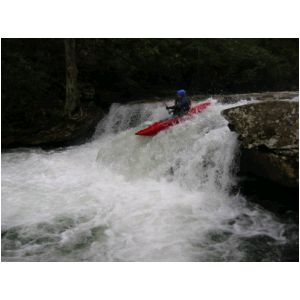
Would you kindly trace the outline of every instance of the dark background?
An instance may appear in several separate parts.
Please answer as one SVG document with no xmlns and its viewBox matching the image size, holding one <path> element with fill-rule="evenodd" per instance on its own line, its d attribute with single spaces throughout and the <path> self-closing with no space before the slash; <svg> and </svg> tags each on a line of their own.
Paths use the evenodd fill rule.
<svg viewBox="0 0 300 300">
<path fill-rule="evenodd" d="M 189 93 L 214 94 L 267 91 L 298 90 L 299 39 L 76 39 L 76 62 L 78 69 L 78 85 L 82 104 L 93 103 L 106 110 L 112 102 L 127 102 L 131 100 L 155 96 L 172 96 L 177 89 L 185 88 Z M 2 39 L 2 92 L 2 124 L 3 130 L 9 127 L 35 127 L 51 125 L 63 111 L 65 100 L 65 88 L 66 76 L 64 43 L 63 39 Z"/>
</svg>

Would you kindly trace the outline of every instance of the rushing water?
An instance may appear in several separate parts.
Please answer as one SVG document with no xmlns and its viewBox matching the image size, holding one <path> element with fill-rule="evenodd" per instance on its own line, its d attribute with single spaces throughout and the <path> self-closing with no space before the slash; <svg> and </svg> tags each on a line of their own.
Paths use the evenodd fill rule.
<svg viewBox="0 0 300 300">
<path fill-rule="evenodd" d="M 235 173 L 238 145 L 236 134 L 230 131 L 220 111 L 230 106 L 221 105 L 212 100 L 212 106 L 194 118 L 152 137 L 142 137 L 134 135 L 135 130 L 142 128 L 144 122 L 158 120 L 168 116 L 161 103 L 126 105 L 113 105 L 107 117 L 99 124 L 92 141 L 83 145 L 52 151 L 21 149 L 2 154 L 2 261 L 211 261 L 280 260 L 279 249 L 287 242 L 286 225 L 278 220 L 269 212 L 248 202 L 238 193 L 232 194 L 232 187 L 236 184 Z"/>
</svg>

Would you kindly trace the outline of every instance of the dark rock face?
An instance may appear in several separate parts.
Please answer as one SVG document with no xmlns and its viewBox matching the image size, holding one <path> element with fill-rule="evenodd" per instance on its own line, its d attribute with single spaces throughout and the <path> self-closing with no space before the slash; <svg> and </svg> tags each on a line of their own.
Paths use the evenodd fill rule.
<svg viewBox="0 0 300 300">
<path fill-rule="evenodd" d="M 238 94 L 218 95 L 214 95 L 213 98 L 217 99 L 219 102 L 224 103 L 235 103 L 241 100 L 245 100 L 249 101 L 255 99 L 255 100 L 264 101 L 285 100 L 290 100 L 294 98 L 299 96 L 299 95 L 298 91 L 282 91 L 280 92 L 274 92 L 252 93 Z"/>
<path fill-rule="evenodd" d="M 298 186 L 299 168 L 298 169 L 299 141 L 299 109 L 298 102 L 286 101 L 265 101 L 260 103 L 245 105 L 224 110 L 222 114 L 229 122 L 229 128 L 238 133 L 241 141 L 241 171 L 263 177 L 285 186 L 292 187 Z"/>
<path fill-rule="evenodd" d="M 101 109 L 91 106 L 84 109 L 72 118 L 65 116 L 58 117 L 54 120 L 45 120 L 44 126 L 38 127 L 26 127 L 22 128 L 18 127 L 6 127 L 2 128 L 2 141 L 1 139 L 2 148 L 27 147 L 35 147 L 40 146 L 44 148 L 52 148 L 83 143 L 92 135 L 98 122 L 103 118 L 104 113 Z"/>
</svg>

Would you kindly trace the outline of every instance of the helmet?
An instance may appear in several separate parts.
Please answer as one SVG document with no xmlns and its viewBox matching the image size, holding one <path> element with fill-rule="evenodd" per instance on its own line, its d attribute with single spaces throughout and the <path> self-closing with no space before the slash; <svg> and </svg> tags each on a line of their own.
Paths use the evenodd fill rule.
<svg viewBox="0 0 300 300">
<path fill-rule="evenodd" d="M 179 90 L 175 93 L 177 93 L 177 95 L 181 96 L 185 96 L 186 95 L 186 91 L 182 89 L 180 90 Z"/>
</svg>

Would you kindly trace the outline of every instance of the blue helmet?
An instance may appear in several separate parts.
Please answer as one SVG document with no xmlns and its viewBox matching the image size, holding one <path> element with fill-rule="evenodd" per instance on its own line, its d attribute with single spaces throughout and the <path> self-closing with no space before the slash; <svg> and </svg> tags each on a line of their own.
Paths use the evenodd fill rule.
<svg viewBox="0 0 300 300">
<path fill-rule="evenodd" d="M 185 96 L 186 95 L 186 91 L 182 89 L 180 90 L 179 90 L 175 93 L 177 93 L 177 95 L 181 96 Z"/>
</svg>

